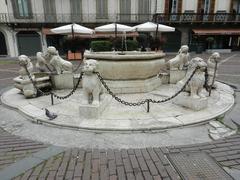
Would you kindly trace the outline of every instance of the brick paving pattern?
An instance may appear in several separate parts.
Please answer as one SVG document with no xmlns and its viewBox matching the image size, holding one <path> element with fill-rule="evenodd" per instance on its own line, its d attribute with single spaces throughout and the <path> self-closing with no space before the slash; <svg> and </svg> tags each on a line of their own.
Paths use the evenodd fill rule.
<svg viewBox="0 0 240 180">
<path fill-rule="evenodd" d="M 4 168 L 17 161 L 29 156 L 33 153 L 37 152 L 48 146 L 48 145 L 23 138 L 13 135 L 12 135 L 5 131 L 1 129 L 0 130 L 0 170 Z"/>
<path fill-rule="evenodd" d="M 136 149 L 106 150 L 91 149 L 87 150 L 74 148 L 49 159 L 41 164 L 21 175 L 15 178 L 16 179 L 72 179 L 94 180 L 95 179 L 108 180 L 123 179 L 145 179 L 150 180 L 165 179 L 163 180 L 171 179 L 173 180 L 180 179 L 180 177 L 167 158 L 167 154 L 171 153 L 192 152 L 200 152 L 202 151 L 207 153 L 223 166 L 240 170 L 240 134 L 230 136 L 230 137 L 209 143 L 169 147 Z"/>
</svg>

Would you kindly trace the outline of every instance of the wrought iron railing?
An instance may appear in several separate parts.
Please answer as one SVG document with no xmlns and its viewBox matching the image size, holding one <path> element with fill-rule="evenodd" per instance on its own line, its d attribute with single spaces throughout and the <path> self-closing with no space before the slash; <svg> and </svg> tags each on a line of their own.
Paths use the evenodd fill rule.
<svg viewBox="0 0 240 180">
<path fill-rule="evenodd" d="M 240 22 L 240 14 L 222 13 L 208 14 L 186 13 L 166 14 L 162 13 L 154 14 L 107 14 L 104 18 L 98 17 L 94 14 L 31 14 L 31 16 L 23 18 L 17 18 L 12 14 L 0 13 L 0 23 L 69 23 L 73 22 L 80 23 L 106 23 L 110 22 L 133 23 L 139 23 L 148 21 L 152 21 L 162 23 L 209 23 L 207 22 L 214 23 L 236 23 Z"/>
</svg>

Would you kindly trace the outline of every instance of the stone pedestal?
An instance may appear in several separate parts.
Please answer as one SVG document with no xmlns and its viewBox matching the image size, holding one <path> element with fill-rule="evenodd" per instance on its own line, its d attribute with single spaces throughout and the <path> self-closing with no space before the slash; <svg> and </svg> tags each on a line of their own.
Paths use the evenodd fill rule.
<svg viewBox="0 0 240 180">
<path fill-rule="evenodd" d="M 184 78 L 186 74 L 186 71 L 184 70 L 170 70 L 170 84 L 176 84 L 176 83 Z"/>
<path fill-rule="evenodd" d="M 89 119 L 98 119 L 101 115 L 102 113 L 110 102 L 111 102 L 112 97 L 103 95 L 102 101 L 101 99 L 100 102 L 98 105 L 86 104 L 80 104 L 79 109 L 79 116 L 80 118 Z"/>
<path fill-rule="evenodd" d="M 161 79 L 161 83 L 164 84 L 169 84 L 170 76 L 168 73 L 161 73 L 157 76 Z"/>
<path fill-rule="evenodd" d="M 73 77 L 73 73 L 70 73 L 66 72 L 62 74 L 53 75 L 51 76 L 51 80 L 54 88 L 58 90 L 65 89 L 72 89 L 74 86 Z"/>
<path fill-rule="evenodd" d="M 194 98 L 188 95 L 190 94 L 183 92 L 178 95 L 178 96 L 173 99 L 173 103 L 181 106 L 186 107 L 193 110 L 197 111 L 207 108 L 208 102 L 207 98 L 206 97 L 202 98 Z"/>
</svg>

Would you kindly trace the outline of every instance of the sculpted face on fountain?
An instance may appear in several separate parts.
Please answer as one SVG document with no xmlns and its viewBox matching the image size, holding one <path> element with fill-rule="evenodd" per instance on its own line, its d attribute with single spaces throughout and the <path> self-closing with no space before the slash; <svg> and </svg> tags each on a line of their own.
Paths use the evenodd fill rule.
<svg viewBox="0 0 240 180">
<path fill-rule="evenodd" d="M 90 59 L 89 60 L 85 60 L 84 62 L 83 71 L 85 74 L 92 74 L 92 73 L 97 71 L 98 62 L 96 60 Z"/>
<path fill-rule="evenodd" d="M 189 47 L 186 45 L 182 45 L 180 49 L 179 48 L 179 53 L 182 53 L 187 54 L 189 50 Z"/>
</svg>

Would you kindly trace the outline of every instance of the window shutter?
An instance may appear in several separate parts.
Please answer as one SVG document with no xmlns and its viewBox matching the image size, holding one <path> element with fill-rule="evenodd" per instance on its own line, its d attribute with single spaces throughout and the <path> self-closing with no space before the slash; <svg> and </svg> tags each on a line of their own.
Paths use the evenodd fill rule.
<svg viewBox="0 0 240 180">
<path fill-rule="evenodd" d="M 20 16 L 19 15 L 19 11 L 18 6 L 16 1 L 18 0 L 11 0 L 13 12 L 15 18 L 19 18 Z"/>
</svg>

